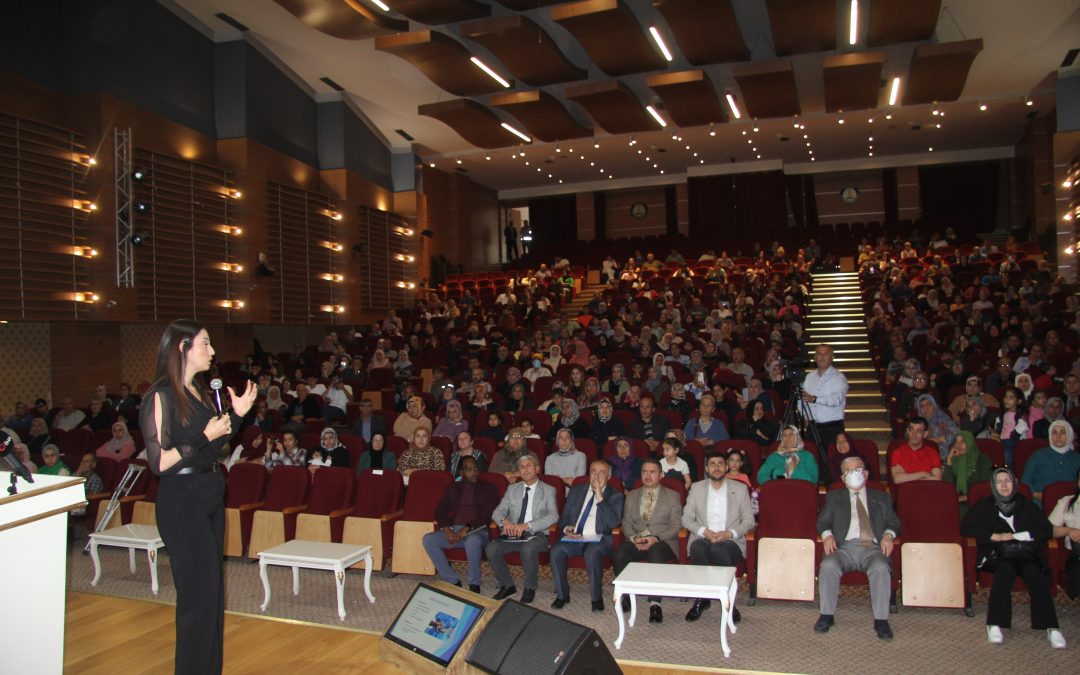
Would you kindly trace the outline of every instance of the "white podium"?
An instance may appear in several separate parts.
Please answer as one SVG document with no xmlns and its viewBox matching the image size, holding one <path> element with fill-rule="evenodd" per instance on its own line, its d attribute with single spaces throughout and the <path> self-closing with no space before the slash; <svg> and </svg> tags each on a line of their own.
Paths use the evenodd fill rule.
<svg viewBox="0 0 1080 675">
<path fill-rule="evenodd" d="M 0 625 L 17 626 L 19 635 L 33 636 L 33 647 L 28 643 L 15 644 L 4 651 L 2 666 L 5 672 L 38 675 L 59 675 L 63 673 L 66 590 L 66 557 L 68 513 L 86 504 L 83 478 L 34 475 L 34 484 L 18 479 L 18 495 L 7 495 L 11 472 L 0 472 L 0 570 L 4 571 L 3 583 L 0 587 Z"/>
</svg>

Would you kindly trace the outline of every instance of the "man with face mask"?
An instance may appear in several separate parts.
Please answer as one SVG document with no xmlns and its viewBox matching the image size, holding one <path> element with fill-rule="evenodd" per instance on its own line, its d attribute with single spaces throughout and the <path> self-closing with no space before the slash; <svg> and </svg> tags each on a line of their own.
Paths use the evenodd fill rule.
<svg viewBox="0 0 1080 675">
<path fill-rule="evenodd" d="M 690 532 L 688 553 L 694 565 L 734 566 L 744 559 L 746 547 L 745 534 L 756 527 L 749 495 L 746 485 L 736 480 L 725 480 L 727 469 L 725 454 L 719 452 L 711 452 L 706 458 L 706 479 L 694 483 L 691 487 L 682 516 L 682 526 Z M 697 599 L 685 617 L 687 621 L 696 621 L 711 604 L 709 599 Z M 740 620 L 738 609 L 733 609 L 732 620 L 737 624 Z"/>
<path fill-rule="evenodd" d="M 890 640 L 894 637 L 888 621 L 891 587 L 891 571 L 890 556 L 900 529 L 900 521 L 886 492 L 865 487 L 867 473 L 862 459 L 856 456 L 845 459 L 841 464 L 842 478 L 846 488 L 829 492 L 817 521 L 817 529 L 822 540 L 824 556 L 818 574 L 820 615 L 814 626 L 815 632 L 826 633 L 833 625 L 841 576 L 847 572 L 860 571 L 868 576 L 874 619 L 874 630 L 879 639 Z"/>
<path fill-rule="evenodd" d="M 1043 489 L 1049 484 L 1061 481 L 1073 482 L 1080 468 L 1080 454 L 1074 450 L 1074 430 L 1066 420 L 1056 420 L 1050 424 L 1049 435 L 1049 447 L 1043 448 L 1034 452 L 1024 465 L 1021 481 L 1031 488 L 1035 503 L 1041 503 Z"/>
</svg>

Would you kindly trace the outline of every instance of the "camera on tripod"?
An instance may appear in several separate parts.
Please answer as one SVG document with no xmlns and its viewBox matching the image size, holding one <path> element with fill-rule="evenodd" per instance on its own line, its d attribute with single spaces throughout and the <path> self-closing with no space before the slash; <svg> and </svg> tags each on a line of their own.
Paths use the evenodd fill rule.
<svg viewBox="0 0 1080 675">
<path fill-rule="evenodd" d="M 784 376 L 794 382 L 800 383 L 805 379 L 806 369 L 813 365 L 809 359 L 805 358 L 797 358 L 795 359 L 780 359 L 780 365 Z"/>
</svg>

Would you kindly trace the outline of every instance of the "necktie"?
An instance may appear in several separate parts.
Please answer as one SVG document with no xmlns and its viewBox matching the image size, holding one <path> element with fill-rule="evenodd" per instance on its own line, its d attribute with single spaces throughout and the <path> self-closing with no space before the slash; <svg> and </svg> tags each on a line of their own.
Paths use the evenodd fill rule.
<svg viewBox="0 0 1080 675">
<path fill-rule="evenodd" d="M 644 504 L 642 516 L 644 521 L 645 520 L 647 524 L 651 519 L 656 498 L 656 491 L 652 490 L 646 490 L 644 496 Z"/>
<path fill-rule="evenodd" d="M 856 507 L 856 512 L 860 530 L 859 537 L 860 543 L 863 548 L 871 548 L 873 541 L 873 535 L 869 515 L 858 494 L 855 495 Z"/>
<path fill-rule="evenodd" d="M 578 521 L 575 531 L 578 534 L 584 534 L 584 529 L 594 503 L 594 496 L 591 492 Z"/>
<path fill-rule="evenodd" d="M 518 524 L 522 524 L 526 522 L 526 517 L 529 500 L 529 492 L 532 487 L 526 486 L 519 515 L 517 521 Z"/>
</svg>

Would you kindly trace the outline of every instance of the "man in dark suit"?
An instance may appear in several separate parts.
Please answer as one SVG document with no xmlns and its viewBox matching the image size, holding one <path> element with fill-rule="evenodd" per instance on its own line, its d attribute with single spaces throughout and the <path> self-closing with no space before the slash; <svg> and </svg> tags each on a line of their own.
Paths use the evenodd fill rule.
<svg viewBox="0 0 1080 675">
<path fill-rule="evenodd" d="M 467 557 L 469 590 L 480 593 L 481 559 L 485 545 L 488 541 L 488 525 L 498 502 L 498 490 L 493 484 L 479 481 L 479 468 L 474 458 L 467 456 L 460 461 L 461 480 L 450 484 L 435 511 L 436 530 L 423 536 L 423 545 L 441 578 L 448 583 L 461 586 L 460 577 L 449 564 L 444 551 L 448 549 L 465 549 Z"/>
<path fill-rule="evenodd" d="M 293 431 L 299 434 L 306 431 L 305 419 L 322 417 L 318 399 L 311 395 L 307 385 L 301 382 L 296 385 L 297 397 L 289 407 L 286 414 L 287 422 L 281 426 L 281 431 Z"/>
<path fill-rule="evenodd" d="M 499 524 L 503 536 L 489 542 L 485 549 L 487 557 L 500 586 L 500 590 L 494 595 L 494 599 L 501 600 L 516 594 L 516 587 L 507 567 L 505 556 L 516 551 L 520 556 L 525 578 L 521 602 L 528 604 L 533 601 L 538 583 L 538 555 L 549 548 L 548 529 L 559 520 L 554 487 L 539 480 L 539 461 L 533 454 L 526 454 L 519 458 L 517 465 L 520 480 L 510 485 L 492 516 L 492 520 Z"/>
<path fill-rule="evenodd" d="M 609 464 L 603 460 L 594 460 L 589 467 L 589 482 L 572 486 L 569 491 L 559 525 L 563 538 L 552 547 L 550 557 L 556 597 L 551 607 L 558 610 L 570 601 L 569 589 L 567 579 L 567 560 L 569 556 L 584 556 L 589 581 L 592 611 L 601 612 L 605 610 L 601 593 L 603 574 L 603 557 L 612 554 L 611 531 L 621 523 L 624 497 L 622 493 L 608 485 L 611 471 Z M 594 537 L 600 535 L 599 541 L 566 541 Z"/>
<path fill-rule="evenodd" d="M 386 437 L 387 433 L 385 420 L 381 414 L 374 412 L 373 403 L 370 398 L 365 398 L 361 401 L 360 408 L 360 414 L 354 422 L 352 429 L 354 435 L 363 437 L 365 444 L 370 444 L 372 435 L 380 434 Z"/>
<path fill-rule="evenodd" d="M 642 462 L 641 475 L 642 487 L 631 491 L 626 497 L 622 521 L 623 544 L 613 552 L 613 565 L 616 578 L 630 562 L 664 563 L 677 558 L 678 544 L 678 533 L 681 526 L 683 507 L 678 493 L 661 485 L 662 471 L 660 463 L 656 458 L 648 458 Z M 659 597 L 650 597 L 650 623 L 662 623 L 663 617 Z M 624 595 L 622 599 L 623 611 L 629 611 L 630 596 Z"/>
<path fill-rule="evenodd" d="M 891 571 L 890 556 L 900 529 L 900 521 L 886 492 L 864 487 L 867 474 L 862 458 L 855 456 L 843 460 L 840 468 L 846 488 L 830 492 L 818 517 L 817 530 L 821 537 L 825 557 L 819 569 L 819 597 L 821 614 L 813 627 L 816 632 L 826 633 L 833 624 L 840 582 L 843 574 L 853 571 L 865 572 L 869 580 L 875 632 L 880 639 L 889 640 L 894 637 L 888 621 L 891 587 Z"/>
</svg>

